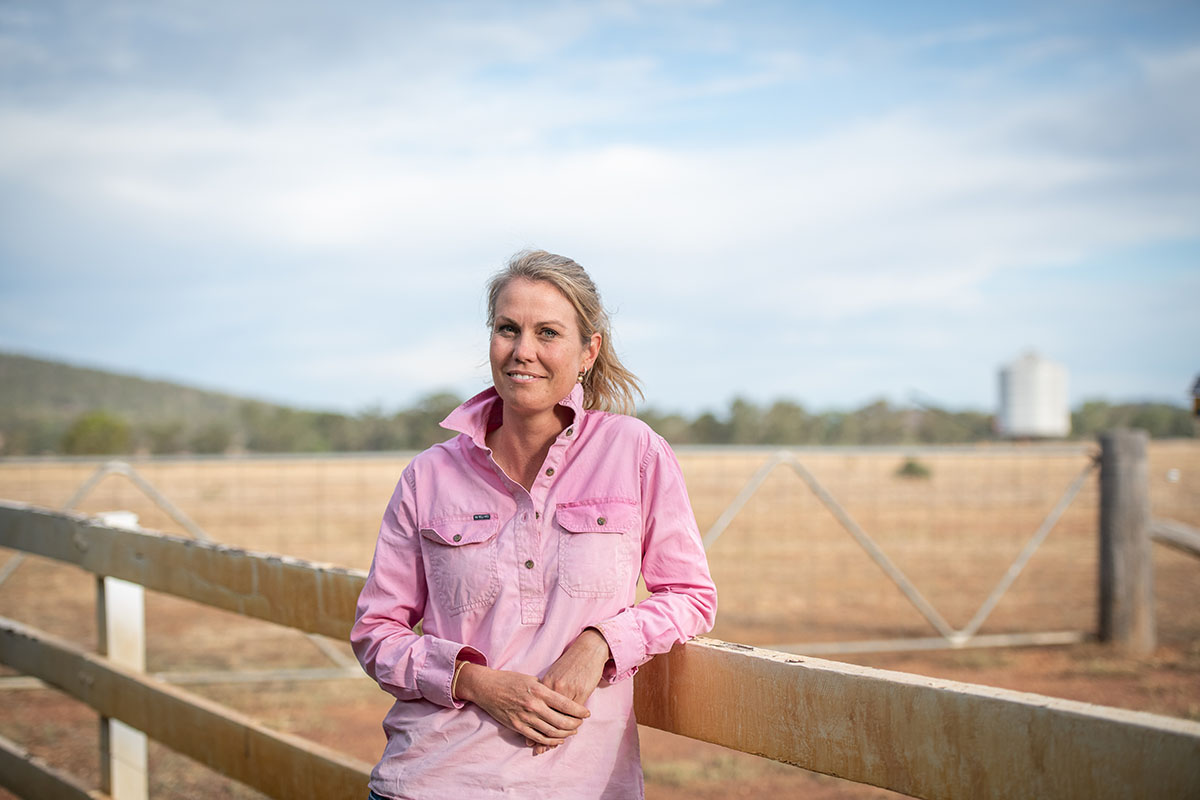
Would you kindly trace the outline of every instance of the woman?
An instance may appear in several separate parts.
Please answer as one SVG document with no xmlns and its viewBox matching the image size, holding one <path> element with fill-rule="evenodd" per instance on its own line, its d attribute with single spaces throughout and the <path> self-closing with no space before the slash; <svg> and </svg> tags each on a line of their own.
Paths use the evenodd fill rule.
<svg viewBox="0 0 1200 800">
<path fill-rule="evenodd" d="M 372 796 L 397 800 L 436 798 L 640 798 L 643 794 L 631 678 L 641 663 L 712 626 L 717 599 L 678 463 L 663 439 L 630 415 L 637 381 L 616 358 L 599 293 L 584 270 L 570 259 L 536 250 L 517 254 L 489 285 L 490 361 L 494 386 L 464 403 L 441 423 L 460 435 L 419 454 L 405 469 L 384 516 L 371 570 L 358 602 L 352 645 L 366 672 L 397 699 L 383 722 L 388 744 L 370 782 Z M 651 596 L 635 605 L 635 586 L 640 572 Z"/>
</svg>

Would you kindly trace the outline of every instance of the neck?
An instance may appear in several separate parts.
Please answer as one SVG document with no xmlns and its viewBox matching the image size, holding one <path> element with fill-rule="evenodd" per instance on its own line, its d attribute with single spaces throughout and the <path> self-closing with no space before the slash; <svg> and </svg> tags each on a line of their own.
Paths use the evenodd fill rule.
<svg viewBox="0 0 1200 800">
<path fill-rule="evenodd" d="M 557 404 L 550 412 L 532 418 L 513 413 L 506 407 L 502 411 L 501 426 L 487 433 L 486 440 L 495 460 L 508 475 L 529 490 L 538 473 L 555 438 L 572 420 L 572 411 L 566 407 Z"/>
</svg>

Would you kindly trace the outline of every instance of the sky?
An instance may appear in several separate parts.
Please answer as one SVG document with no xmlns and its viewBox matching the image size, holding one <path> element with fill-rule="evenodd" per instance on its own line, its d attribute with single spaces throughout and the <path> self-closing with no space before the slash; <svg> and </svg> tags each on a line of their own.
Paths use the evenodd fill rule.
<svg viewBox="0 0 1200 800">
<path fill-rule="evenodd" d="M 647 406 L 689 413 L 723 409 L 734 395 L 762 403 L 787 397 L 814 409 L 853 408 L 877 398 L 994 411 L 998 368 L 1031 349 L 1067 367 L 1070 399 L 1187 401 L 1200 367 L 1200 2 L 833 3 L 628 0 L 609 2 L 256 2 L 0 0 L 0 349 L 306 407 L 347 411 L 402 408 L 439 389 L 467 396 L 489 385 L 483 284 L 516 251 L 535 246 L 572 257 L 591 272 L 613 316 L 616 351 L 644 383 Z"/>
</svg>

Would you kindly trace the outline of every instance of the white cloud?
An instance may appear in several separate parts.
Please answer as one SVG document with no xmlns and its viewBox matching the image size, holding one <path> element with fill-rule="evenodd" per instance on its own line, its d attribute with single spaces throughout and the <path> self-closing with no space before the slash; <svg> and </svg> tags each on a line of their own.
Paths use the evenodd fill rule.
<svg viewBox="0 0 1200 800">
<path fill-rule="evenodd" d="M 348 31 L 351 43 L 308 70 L 297 69 L 313 51 L 282 37 L 265 39 L 263 51 L 297 73 L 273 76 L 242 39 L 230 46 L 238 65 L 251 65 L 244 89 L 187 76 L 159 84 L 138 72 L 162 53 L 95 46 L 90 56 L 132 80 L 68 91 L 53 102 L 0 95 L 0 198 L 42 197 L 69 218 L 104 222 L 131 252 L 150 239 L 169 237 L 180 250 L 226 248 L 233 262 L 268 271 L 286 263 L 291 287 L 319 302 L 331 293 L 315 276 L 327 269 L 361 295 L 403 289 L 431 304 L 445 303 L 450 331 L 474 330 L 479 308 L 450 298 L 509 252 L 531 244 L 561 249 L 600 273 L 607 297 L 630 307 L 627 341 L 643 346 L 683 337 L 698 313 L 788 322 L 790 337 L 869 325 L 872 315 L 984 308 L 996 277 L 1076 264 L 1110 250 L 1199 235 L 1200 48 L 1148 49 L 1133 60 L 1138 71 L 1111 85 L 1020 85 L 981 99 L 955 92 L 956 85 L 997 86 L 1017 65 L 1084 53 L 1087 45 L 1075 37 L 1035 34 L 1020 20 L 945 28 L 893 42 L 870 38 L 805 50 L 774 46 L 748 53 L 736 35 L 689 31 L 695 46 L 730 58 L 694 77 L 667 52 L 595 46 L 597 27 L 614 18 L 647 26 L 663 9 L 615 2 L 596 10 L 577 7 L 463 21 L 440 15 L 400 15 Z M 689 112 L 770 90 L 818 102 L 810 79 L 816 73 L 869 83 L 848 55 L 875 46 L 871 69 L 899 68 L 912 52 L 1000 41 L 1007 60 L 948 78 L 944 95 L 910 95 L 881 107 L 827 115 L 801 135 L 774 135 L 751 114 L 772 115 L 775 106 L 750 108 L 746 133 L 688 131 Z M 428 387 L 469 381 L 477 340 L 455 332 L 446 339 L 410 334 L 429 320 L 429 309 L 416 309 L 395 346 L 376 341 L 378 321 L 338 318 L 320 324 L 351 326 L 358 338 L 291 350 L 308 358 L 288 368 L 298 381 L 317 383 L 399 372 Z M 823 365 L 835 386 L 871 360 L 827 343 L 838 363 Z M 42 44 L 22 39 L 0 44 L 0 58 L 36 65 Z M 178 30 L 235 29 L 229 21 L 186 17 L 173 21 Z M 902 328 L 912 347 L 928 347 L 935 325 Z M 687 131 L 681 142 L 649 123 Z M 260 20 L 246 23 L 262 37 L 270 26 Z"/>
</svg>

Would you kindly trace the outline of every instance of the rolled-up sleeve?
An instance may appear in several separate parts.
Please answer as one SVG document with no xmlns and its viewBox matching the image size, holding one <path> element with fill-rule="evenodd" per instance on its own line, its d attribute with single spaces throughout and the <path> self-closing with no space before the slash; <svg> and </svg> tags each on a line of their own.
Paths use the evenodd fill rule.
<svg viewBox="0 0 1200 800">
<path fill-rule="evenodd" d="M 357 603 L 356 618 L 350 638 L 353 649 L 364 670 L 386 691 L 400 700 L 425 699 L 444 707 L 462 708 L 463 703 L 452 698 L 451 687 L 456 660 L 463 659 L 487 666 L 487 657 L 474 648 L 453 641 L 415 632 L 414 627 L 424 614 L 427 590 L 414 503 L 414 481 L 411 469 L 405 469 L 384 514 L 370 571 Z"/>
<path fill-rule="evenodd" d="M 688 497 L 681 469 L 676 458 L 665 441 L 656 434 L 650 434 L 650 442 L 641 466 L 641 483 L 643 522 L 641 573 L 650 597 L 594 625 L 606 638 L 612 657 L 603 676 L 612 683 L 631 677 L 639 666 L 655 655 L 669 651 L 673 645 L 710 630 L 714 624 L 717 604 L 716 589 L 710 574 L 702 541 Z"/>
</svg>

